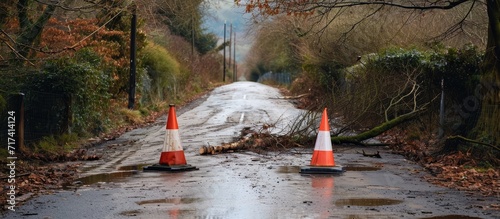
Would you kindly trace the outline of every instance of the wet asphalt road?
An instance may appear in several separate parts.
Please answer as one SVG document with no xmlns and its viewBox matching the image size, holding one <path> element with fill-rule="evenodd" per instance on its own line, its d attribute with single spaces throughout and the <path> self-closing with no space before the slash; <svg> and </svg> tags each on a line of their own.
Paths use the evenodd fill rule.
<svg viewBox="0 0 500 219">
<path fill-rule="evenodd" d="M 205 144 L 215 145 L 233 141 L 244 127 L 257 127 L 264 123 L 277 123 L 274 131 L 278 132 L 286 128 L 288 123 L 302 112 L 285 100 L 275 98 L 280 96 L 277 89 L 251 82 L 237 82 L 216 89 L 209 95 L 177 110 L 177 114 L 182 143 L 188 164 L 195 166 L 200 170 L 177 173 L 142 172 L 140 167 L 158 162 L 164 138 L 166 117 L 161 117 L 155 125 L 131 131 L 116 139 L 94 148 L 92 152 L 105 154 L 105 159 L 82 163 L 82 178 L 69 189 L 34 198 L 3 217 L 8 218 L 500 218 L 498 211 L 483 210 L 483 206 L 498 202 L 498 197 L 483 197 L 428 184 L 422 177 L 428 175 L 422 168 L 384 148 L 363 148 L 368 152 L 380 151 L 382 159 L 363 157 L 357 153 L 361 148 L 333 145 L 336 163 L 345 167 L 347 171 L 341 175 L 332 176 L 299 174 L 299 168 L 309 164 L 313 148 L 296 149 L 284 152 L 261 155 L 249 152 L 229 153 L 207 156 L 198 155 L 198 149 Z"/>
</svg>

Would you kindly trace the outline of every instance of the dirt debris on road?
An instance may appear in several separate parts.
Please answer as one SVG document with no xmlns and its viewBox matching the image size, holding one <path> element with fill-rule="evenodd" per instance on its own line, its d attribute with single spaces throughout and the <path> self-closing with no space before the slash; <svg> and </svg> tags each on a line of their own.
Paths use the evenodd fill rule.
<svg viewBox="0 0 500 219">
<path fill-rule="evenodd" d="M 29 162 L 18 160 L 16 163 L 15 187 L 16 195 L 16 207 L 22 204 L 27 200 L 41 194 L 50 194 L 57 190 L 60 190 L 67 186 L 70 186 L 78 176 L 80 164 L 72 162 L 70 163 L 36 164 L 35 162 Z M 9 177 L 5 173 L 9 172 L 6 165 L 2 165 L 2 170 L 0 176 L 2 181 L 6 182 Z M 5 194 L 11 189 L 5 183 L 0 189 L 0 194 Z M 0 195 L 0 203 L 7 203 L 8 195 Z"/>
</svg>

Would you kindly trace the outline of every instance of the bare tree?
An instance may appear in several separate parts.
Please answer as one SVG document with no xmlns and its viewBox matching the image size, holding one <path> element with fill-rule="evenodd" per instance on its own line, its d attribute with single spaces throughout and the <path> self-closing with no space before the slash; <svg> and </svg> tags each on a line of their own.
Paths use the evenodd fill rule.
<svg viewBox="0 0 500 219">
<path fill-rule="evenodd" d="M 257 18 L 264 18 L 281 14 L 309 18 L 314 18 L 320 24 L 325 24 L 320 27 L 320 32 L 338 18 L 338 16 L 348 11 L 348 9 L 355 7 L 371 7 L 371 12 L 367 14 L 353 24 L 350 30 L 354 30 L 363 21 L 371 18 L 382 11 L 386 8 L 402 9 L 408 13 L 418 13 L 422 14 L 428 11 L 445 10 L 452 10 L 461 7 L 465 7 L 457 22 L 452 24 L 439 35 L 438 39 L 451 36 L 459 31 L 463 31 L 465 26 L 470 22 L 472 12 L 477 9 L 486 10 L 488 18 L 488 34 L 483 67 L 484 74 L 482 83 L 478 85 L 481 91 L 482 104 L 480 117 L 475 129 L 475 133 L 492 137 L 494 143 L 500 142 L 500 39 L 500 2 L 497 0 L 361 0 L 357 1 L 325 0 L 318 1 L 314 0 L 263 0 L 243 1 L 239 0 L 235 3 L 245 6 L 248 13 L 252 13 Z M 348 30 L 345 34 L 345 37 L 349 34 Z M 312 26 L 306 32 L 312 30 Z M 321 23 L 318 21 L 326 21 Z"/>
<path fill-rule="evenodd" d="M 104 25 L 109 23 L 109 21 L 115 19 L 117 15 L 126 10 L 126 4 L 120 4 L 116 1 L 91 1 L 93 0 L 77 1 L 71 0 L 49 1 L 19 0 L 17 1 L 8 1 L 0 4 L 6 13 L 15 17 L 17 19 L 2 18 L 0 26 L 0 42 L 11 51 L 11 57 L 2 57 L 4 61 L 9 60 L 16 65 L 20 63 L 29 63 L 33 65 L 29 59 L 31 55 L 35 52 L 55 53 L 67 50 L 75 49 L 77 45 L 58 51 L 49 51 L 45 48 L 39 47 L 39 38 L 47 23 L 51 18 L 55 17 L 64 19 L 68 19 L 68 14 L 72 14 L 79 17 L 83 14 L 94 16 L 96 11 L 101 10 L 114 11 L 117 13 L 111 13 L 102 16 L 104 18 L 109 15 L 108 19 L 102 22 Z M 14 32 L 8 32 L 4 27 L 5 22 L 10 22 L 9 25 L 12 26 L 15 20 L 18 24 L 18 30 Z"/>
</svg>

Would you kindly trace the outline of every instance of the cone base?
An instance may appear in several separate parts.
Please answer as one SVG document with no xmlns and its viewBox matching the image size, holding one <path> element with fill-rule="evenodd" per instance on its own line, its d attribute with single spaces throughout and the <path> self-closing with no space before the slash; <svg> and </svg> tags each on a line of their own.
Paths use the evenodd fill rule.
<svg viewBox="0 0 500 219">
<path fill-rule="evenodd" d="M 345 172 L 342 166 L 325 167 L 313 166 L 304 166 L 306 167 L 301 167 L 300 172 L 300 173 L 305 174 L 341 174 L 341 173 Z"/>
<path fill-rule="evenodd" d="M 197 167 L 186 164 L 187 165 L 174 165 L 170 166 L 168 165 L 154 164 L 154 165 L 143 167 L 143 171 L 147 172 L 148 171 L 155 171 L 174 172 L 179 172 L 186 171 L 199 170 Z"/>
</svg>

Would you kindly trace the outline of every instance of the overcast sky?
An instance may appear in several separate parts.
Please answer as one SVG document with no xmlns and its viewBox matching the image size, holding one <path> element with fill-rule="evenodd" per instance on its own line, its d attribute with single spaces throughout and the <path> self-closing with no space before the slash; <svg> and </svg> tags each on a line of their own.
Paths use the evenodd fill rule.
<svg viewBox="0 0 500 219">
<path fill-rule="evenodd" d="M 245 14 L 245 7 L 238 7 L 234 4 L 234 0 L 216 0 L 210 2 L 209 16 L 205 19 L 204 23 L 204 27 L 208 29 L 206 30 L 215 34 L 219 37 L 218 46 L 223 42 L 224 34 L 224 22 L 226 22 L 226 40 L 229 40 L 229 33 L 230 25 L 233 24 L 233 32 L 236 32 L 236 59 L 238 62 L 243 61 L 251 46 L 250 37 L 246 37 L 247 33 L 245 25 L 248 19 L 251 17 L 250 14 Z"/>
</svg>

